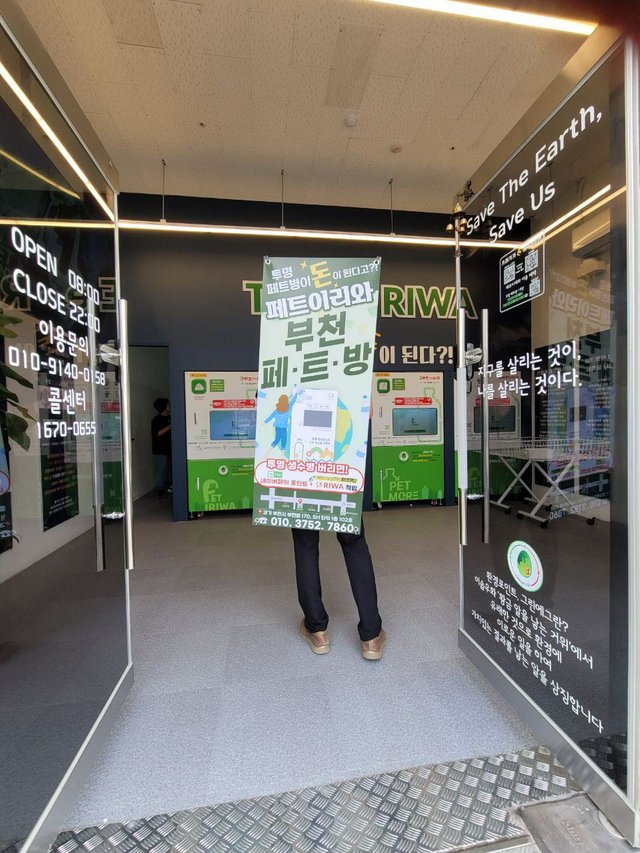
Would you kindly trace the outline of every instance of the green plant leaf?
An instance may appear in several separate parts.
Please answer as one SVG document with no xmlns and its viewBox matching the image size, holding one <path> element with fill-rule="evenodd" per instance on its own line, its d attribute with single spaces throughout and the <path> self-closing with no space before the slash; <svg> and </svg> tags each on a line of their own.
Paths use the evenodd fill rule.
<svg viewBox="0 0 640 853">
<path fill-rule="evenodd" d="M 23 417 L 35 423 L 36 419 L 32 416 L 28 409 L 11 401 L 10 404 L 11 405 L 20 412 Z"/>
<path fill-rule="evenodd" d="M 0 362 L 0 372 L 7 378 L 14 380 L 24 387 L 33 388 L 33 384 L 12 368 L 7 365 L 3 362 Z"/>
<path fill-rule="evenodd" d="M 12 413 L 1 413 L 0 420 L 4 421 L 9 438 L 16 443 L 26 451 L 30 448 L 30 438 L 28 434 L 28 422 L 23 418 Z"/>
<path fill-rule="evenodd" d="M 13 392 L 9 391 L 4 385 L 0 384 L 0 398 L 8 400 L 15 404 L 19 403 L 19 399 L 17 395 Z"/>
<path fill-rule="evenodd" d="M 18 336 L 17 332 L 14 330 L 1 325 L 0 326 L 0 336 L 7 338 L 17 338 Z"/>
<path fill-rule="evenodd" d="M 0 325 L 14 325 L 19 324 L 23 322 L 22 318 L 0 312 Z"/>
</svg>

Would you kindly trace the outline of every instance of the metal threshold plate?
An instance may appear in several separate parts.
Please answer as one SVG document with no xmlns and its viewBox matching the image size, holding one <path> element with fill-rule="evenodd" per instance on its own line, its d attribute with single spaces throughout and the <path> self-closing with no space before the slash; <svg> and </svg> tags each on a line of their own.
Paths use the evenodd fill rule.
<svg viewBox="0 0 640 853">
<path fill-rule="evenodd" d="M 86 850 L 96 853 L 152 853 L 199 853 L 204 850 L 219 853 L 376 853 L 422 853 L 470 848 L 482 843 L 523 836 L 522 825 L 514 810 L 524 803 L 567 795 L 577 786 L 544 746 L 513 753 L 415 768 L 280 794 L 177 812 L 124 823 L 114 823 L 60 834 L 52 850 L 62 853 Z"/>
<path fill-rule="evenodd" d="M 521 808 L 519 813 L 528 831 L 542 853 L 571 853 L 575 851 L 582 853 L 626 853 L 633 849 L 624 839 L 615 837 L 600 822 L 598 809 L 586 795 L 580 794 L 559 801 L 533 804 Z"/>
</svg>

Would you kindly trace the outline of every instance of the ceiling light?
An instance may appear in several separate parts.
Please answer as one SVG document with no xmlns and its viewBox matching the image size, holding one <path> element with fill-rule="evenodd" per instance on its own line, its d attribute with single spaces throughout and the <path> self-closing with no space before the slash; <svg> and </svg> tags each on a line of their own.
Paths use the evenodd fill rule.
<svg viewBox="0 0 640 853">
<path fill-rule="evenodd" d="M 55 229 L 61 228 L 99 230 L 105 229 L 114 230 L 114 224 L 103 220 L 98 221 L 78 220 L 35 219 L 23 218 L 4 218 L 0 217 L 0 226 L 14 226 L 46 228 L 47 227 Z"/>
<path fill-rule="evenodd" d="M 375 2 L 424 10 L 451 14 L 516 25 L 564 32 L 587 36 L 591 34 L 597 27 L 596 23 L 518 11 L 470 2 L 460 2 L 456 0 L 369 0 Z"/>
<path fill-rule="evenodd" d="M 227 236 L 255 236 L 304 239 L 313 239 L 343 241 L 394 244 L 450 248 L 454 247 L 454 240 L 450 238 L 430 237 L 415 235 L 397 235 L 357 232 L 346 232 L 282 228 L 233 226 L 221 225 L 200 225 L 184 223 L 163 223 L 155 221 L 125 220 L 119 219 L 120 230 L 135 230 L 165 233 L 181 233 L 204 234 Z M 462 240 L 460 245 L 472 248 L 509 249 L 519 248 L 520 243 L 499 241 L 493 242 L 478 240 Z"/>
<path fill-rule="evenodd" d="M 4 64 L 0 61 L 0 76 L 5 82 L 41 128 L 52 143 L 89 191 L 109 218 L 114 221 L 115 217 L 113 212 L 95 187 L 48 123 L 42 116 L 36 107 L 14 79 Z"/>
</svg>

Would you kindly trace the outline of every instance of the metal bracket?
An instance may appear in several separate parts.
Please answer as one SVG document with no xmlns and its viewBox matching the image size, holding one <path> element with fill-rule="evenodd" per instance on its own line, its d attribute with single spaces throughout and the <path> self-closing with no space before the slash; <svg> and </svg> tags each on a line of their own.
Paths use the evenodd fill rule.
<svg viewBox="0 0 640 853">
<path fill-rule="evenodd" d="M 480 363 L 483 359 L 484 355 L 482 348 L 477 347 L 468 349 L 465 353 L 465 363 L 467 367 Z"/>
<path fill-rule="evenodd" d="M 116 342 L 110 342 L 107 344 L 101 344 L 99 348 L 98 356 L 105 363 L 119 367 L 121 359 L 120 350 L 113 345 Z"/>
</svg>

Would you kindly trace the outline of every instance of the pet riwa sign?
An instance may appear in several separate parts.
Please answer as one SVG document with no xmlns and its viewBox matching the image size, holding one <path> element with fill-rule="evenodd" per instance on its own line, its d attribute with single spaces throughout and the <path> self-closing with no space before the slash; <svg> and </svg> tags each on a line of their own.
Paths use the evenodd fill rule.
<svg viewBox="0 0 640 853">
<path fill-rule="evenodd" d="M 381 262 L 381 258 L 266 258 L 264 262 L 256 426 L 253 514 L 254 524 L 342 532 L 360 533 L 371 397 L 372 372 Z"/>
</svg>

